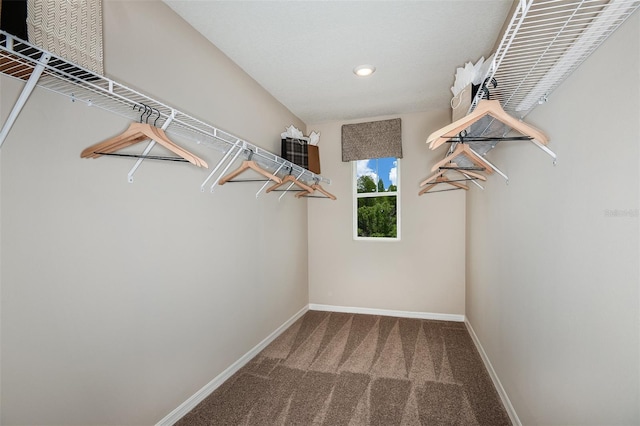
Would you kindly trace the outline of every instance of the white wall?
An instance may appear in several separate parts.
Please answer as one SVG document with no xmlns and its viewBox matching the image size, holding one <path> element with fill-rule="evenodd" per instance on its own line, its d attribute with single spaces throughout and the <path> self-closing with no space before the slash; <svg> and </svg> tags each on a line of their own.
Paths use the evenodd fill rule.
<svg viewBox="0 0 640 426">
<path fill-rule="evenodd" d="M 467 203 L 467 272 L 466 313 L 524 425 L 628 425 L 640 423 L 639 378 L 639 205 L 640 75 L 640 16 L 636 13 L 551 95 L 548 103 L 537 108 L 526 120 L 547 132 L 551 139 L 550 147 L 558 154 L 558 164 L 554 168 L 551 158 L 530 143 L 507 143 L 488 154 L 489 159 L 510 176 L 509 186 L 498 178 L 492 178 L 484 192 L 472 191 Z M 617 209 L 623 216 L 610 216 Z"/>
<path fill-rule="evenodd" d="M 182 164 L 145 161 L 130 185 L 125 178 L 133 162 L 117 158 L 79 159 L 81 149 L 126 130 L 129 121 L 37 88 L 3 147 L 1 161 L 1 298 L 2 424 L 152 424 L 164 417 L 308 303 L 307 270 L 307 204 L 291 197 L 277 203 L 277 197 L 265 196 L 255 201 L 256 184 L 226 184 L 211 195 L 198 190 L 208 171 Z M 104 5 L 105 63 L 107 74 L 263 147 L 277 151 L 281 129 L 291 124 L 303 128 L 301 122 L 161 2 L 106 1 Z M 20 83 L 2 76 L 1 113 L 5 117 L 20 91 Z M 175 139 L 213 165 L 222 154 Z"/>
<path fill-rule="evenodd" d="M 465 252 L 465 197 L 462 190 L 418 196 L 419 182 L 431 174 L 430 167 L 444 156 L 443 152 L 430 152 L 425 142 L 428 133 L 450 121 L 450 111 L 443 110 L 345 122 L 337 122 L 309 125 L 307 129 L 320 131 L 321 168 L 324 175 L 331 177 L 333 183 L 326 188 L 337 196 L 337 201 L 309 200 L 309 285 L 310 303 L 351 307 L 374 308 L 429 313 L 464 314 Z M 402 119 L 403 157 L 400 164 L 401 200 L 401 242 L 355 241 L 352 236 L 353 199 L 352 190 L 352 164 L 341 162 L 341 126 L 348 123 L 371 121 L 398 117 Z"/>
</svg>

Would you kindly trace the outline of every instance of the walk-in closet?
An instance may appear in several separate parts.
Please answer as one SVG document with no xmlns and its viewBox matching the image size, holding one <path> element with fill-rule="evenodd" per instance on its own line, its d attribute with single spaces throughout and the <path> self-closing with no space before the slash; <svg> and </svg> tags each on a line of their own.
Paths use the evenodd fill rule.
<svg viewBox="0 0 640 426">
<path fill-rule="evenodd" d="M 289 1 L 91 0 L 0 0 L 0 424 L 9 425 L 628 425 L 640 424 L 640 0 Z"/>
</svg>

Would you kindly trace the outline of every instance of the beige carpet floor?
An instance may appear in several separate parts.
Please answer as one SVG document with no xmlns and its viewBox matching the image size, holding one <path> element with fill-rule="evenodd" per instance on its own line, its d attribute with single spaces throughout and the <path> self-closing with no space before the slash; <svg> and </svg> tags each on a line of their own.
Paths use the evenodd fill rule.
<svg viewBox="0 0 640 426">
<path fill-rule="evenodd" d="M 382 426 L 403 425 L 511 425 L 510 421 L 480 357 L 463 323 L 399 318 L 380 316 L 309 311 L 245 366 L 184 417 L 177 425 L 378 425 Z"/>
</svg>

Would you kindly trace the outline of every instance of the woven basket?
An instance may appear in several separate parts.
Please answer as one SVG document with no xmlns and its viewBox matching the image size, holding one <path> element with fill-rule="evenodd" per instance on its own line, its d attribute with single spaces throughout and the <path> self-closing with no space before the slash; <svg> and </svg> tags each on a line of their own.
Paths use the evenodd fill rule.
<svg viewBox="0 0 640 426">
<path fill-rule="evenodd" d="M 30 42 L 67 60 L 101 75 L 104 75 L 103 66 L 102 7 L 102 0 L 27 0 L 27 21 L 28 33 Z"/>
</svg>

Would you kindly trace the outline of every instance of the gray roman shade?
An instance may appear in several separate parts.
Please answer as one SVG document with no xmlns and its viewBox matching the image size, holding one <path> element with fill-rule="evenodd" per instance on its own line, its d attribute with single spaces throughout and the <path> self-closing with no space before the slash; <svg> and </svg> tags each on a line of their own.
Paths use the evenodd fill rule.
<svg viewBox="0 0 640 426">
<path fill-rule="evenodd" d="M 401 118 L 395 119 L 344 125 L 342 127 L 342 162 L 369 159 L 391 157 L 402 158 L 401 127 Z"/>
</svg>

